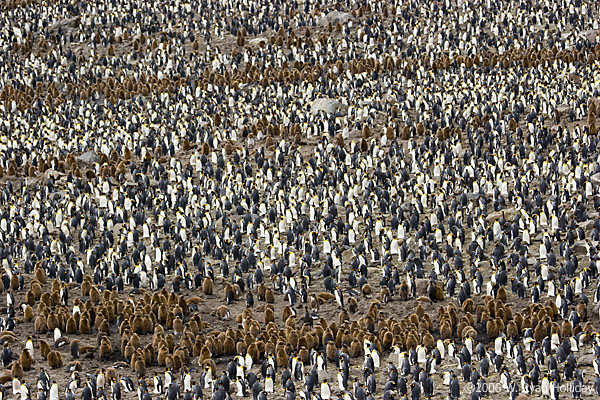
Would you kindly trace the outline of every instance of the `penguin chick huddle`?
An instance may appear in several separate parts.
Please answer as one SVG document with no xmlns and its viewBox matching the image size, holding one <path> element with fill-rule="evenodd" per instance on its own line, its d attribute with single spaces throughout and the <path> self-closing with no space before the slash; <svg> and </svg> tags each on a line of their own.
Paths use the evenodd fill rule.
<svg viewBox="0 0 600 400">
<path fill-rule="evenodd" d="M 28 400 L 89 400 L 308 399 L 461 399 L 592 398 L 600 395 L 599 276 L 600 214 L 598 136 L 600 50 L 597 2 L 584 0 L 380 1 L 341 2 L 256 0 L 148 2 L 118 0 L 90 2 L 10 0 L 0 6 L 0 190 L 0 312 L 0 396 Z"/>
</svg>

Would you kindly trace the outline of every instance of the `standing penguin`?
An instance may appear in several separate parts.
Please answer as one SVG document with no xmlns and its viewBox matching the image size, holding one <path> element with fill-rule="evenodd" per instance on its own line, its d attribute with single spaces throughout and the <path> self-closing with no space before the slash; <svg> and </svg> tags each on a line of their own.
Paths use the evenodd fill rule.
<svg viewBox="0 0 600 400">
<path fill-rule="evenodd" d="M 326 378 L 321 384 L 320 389 L 321 400 L 329 400 L 331 397 L 331 391 Z"/>
<path fill-rule="evenodd" d="M 130 377 L 126 376 L 122 376 L 120 379 L 121 384 L 122 383 L 126 393 L 128 393 L 133 392 L 134 388 L 134 384 L 132 379 Z"/>
<path fill-rule="evenodd" d="M 159 373 L 155 373 L 153 378 L 153 382 L 154 388 L 153 393 L 162 394 L 164 390 L 162 378 Z"/>
<path fill-rule="evenodd" d="M 369 374 L 366 384 L 368 393 L 372 395 L 375 395 L 376 391 L 376 381 L 374 376 L 372 375 L 374 374 Z"/>
<path fill-rule="evenodd" d="M 253 400 L 257 400 L 259 395 L 260 394 L 264 391 L 263 390 L 261 383 L 260 385 L 260 382 L 256 381 L 252 386 L 252 390 Z"/>
<path fill-rule="evenodd" d="M 111 397 L 112 400 L 121 400 L 121 392 L 120 383 L 116 378 L 112 378 L 112 382 L 111 387 L 112 390 Z"/>
<path fill-rule="evenodd" d="M 1 357 L 2 359 L 2 364 L 5 368 L 6 367 L 12 362 L 12 351 L 8 343 L 5 343 L 3 349 Z"/>
<path fill-rule="evenodd" d="M 343 293 L 340 287 L 338 286 L 336 286 L 334 291 L 335 295 L 336 301 L 339 307 L 344 308 L 344 298 Z"/>
<path fill-rule="evenodd" d="M 106 384 L 106 378 L 105 371 L 106 370 L 102 369 L 101 370 L 96 377 L 96 388 L 99 389 L 104 389 L 104 388 Z"/>
<path fill-rule="evenodd" d="M 433 380 L 431 376 L 428 376 L 422 384 L 423 393 L 425 397 L 429 399 L 433 397 L 434 393 L 434 384 Z"/>
<path fill-rule="evenodd" d="M 92 395 L 92 391 L 89 385 L 85 385 L 82 390 L 82 400 L 92 400 L 93 396 Z"/>
<path fill-rule="evenodd" d="M 450 381 L 449 388 L 450 392 L 449 397 L 450 400 L 458 400 L 460 397 L 460 384 L 458 380 L 455 375 L 453 375 Z"/>
<path fill-rule="evenodd" d="M 49 400 L 58 400 L 59 398 L 59 388 L 57 383 L 54 379 L 52 382 L 52 384 L 50 387 L 49 396 Z"/>
<path fill-rule="evenodd" d="M 169 386 L 167 389 L 166 395 L 166 399 L 169 400 L 175 400 L 179 399 L 179 390 L 178 385 L 176 381 L 173 381 Z"/>
</svg>

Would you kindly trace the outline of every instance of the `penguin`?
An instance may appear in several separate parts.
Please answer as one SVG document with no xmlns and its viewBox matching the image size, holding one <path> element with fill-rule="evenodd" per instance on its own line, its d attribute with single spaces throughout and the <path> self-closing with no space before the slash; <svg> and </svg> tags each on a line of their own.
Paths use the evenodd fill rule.
<svg viewBox="0 0 600 400">
<path fill-rule="evenodd" d="M 25 349 L 28 351 L 31 358 L 34 358 L 34 349 L 32 337 L 33 336 L 29 335 L 25 344 Z"/>
<path fill-rule="evenodd" d="M 85 385 L 82 390 L 82 395 L 81 393 L 82 399 L 83 400 L 92 400 L 93 398 L 93 394 L 91 389 L 89 385 Z"/>
<path fill-rule="evenodd" d="M 174 380 L 169 386 L 167 389 L 166 393 L 165 398 L 169 400 L 175 400 L 179 399 L 179 389 L 178 385 Z"/>
<path fill-rule="evenodd" d="M 115 378 L 112 379 L 111 390 L 111 399 L 114 400 L 120 400 L 121 398 L 121 390 L 119 381 Z"/>
<path fill-rule="evenodd" d="M 450 393 L 449 398 L 453 400 L 458 400 L 460 397 L 460 385 L 458 380 L 455 375 L 453 375 L 450 381 L 449 385 Z"/>
<path fill-rule="evenodd" d="M 124 389 L 126 393 L 129 393 L 134 391 L 134 385 L 133 380 L 129 377 L 125 376 L 121 376 L 120 378 L 120 382 L 123 386 Z"/>
<path fill-rule="evenodd" d="M 340 308 L 344 308 L 344 297 L 341 288 L 338 286 L 336 286 L 334 290 L 334 292 L 336 300 L 337 303 Z"/>
<path fill-rule="evenodd" d="M 70 353 L 72 358 L 75 359 L 79 358 L 80 352 L 80 343 L 78 339 L 72 339 L 70 345 Z"/>
<path fill-rule="evenodd" d="M 105 387 L 106 383 L 106 379 L 105 370 L 102 368 L 98 373 L 96 376 L 95 384 L 97 389 L 102 389 Z"/>
<path fill-rule="evenodd" d="M 12 362 L 12 352 L 10 347 L 8 343 L 5 343 L 3 347 L 1 358 L 2 358 L 2 364 L 5 368 L 6 367 Z"/>
<path fill-rule="evenodd" d="M 266 376 L 265 378 L 265 382 L 264 391 L 268 393 L 273 393 L 274 391 L 274 386 L 273 377 L 269 376 Z"/>
<path fill-rule="evenodd" d="M 245 380 L 241 379 L 236 379 L 235 383 L 236 389 L 236 395 L 239 397 L 246 397 L 247 395 L 247 388 L 245 382 Z"/>
<path fill-rule="evenodd" d="M 49 400 L 58 400 L 59 396 L 59 388 L 57 383 L 54 379 L 50 387 L 49 396 Z"/>
<path fill-rule="evenodd" d="M 321 382 L 320 389 L 320 393 L 321 399 L 326 400 L 330 399 L 331 397 L 331 392 L 327 379 L 325 379 Z"/>
<path fill-rule="evenodd" d="M 376 392 L 376 382 L 375 378 L 371 372 L 367 378 L 366 382 L 367 392 L 370 394 L 374 395 Z"/>
<path fill-rule="evenodd" d="M 164 392 L 164 388 L 162 378 L 159 373 L 155 373 L 153 377 L 153 384 L 154 388 L 153 393 L 160 394 Z M 100 387 L 99 384 L 98 387 Z"/>
</svg>

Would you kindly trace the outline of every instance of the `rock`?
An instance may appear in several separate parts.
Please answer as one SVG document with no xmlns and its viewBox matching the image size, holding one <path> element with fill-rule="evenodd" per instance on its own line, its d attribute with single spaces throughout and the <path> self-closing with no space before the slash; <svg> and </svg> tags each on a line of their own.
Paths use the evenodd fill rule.
<svg viewBox="0 0 600 400">
<path fill-rule="evenodd" d="M 427 295 L 427 288 L 430 280 L 426 279 L 416 278 L 415 280 L 416 288 L 416 292 L 417 296 L 422 295 Z"/>
<path fill-rule="evenodd" d="M 558 106 L 557 104 L 556 110 L 559 114 L 562 117 L 567 116 L 569 113 L 571 109 L 571 107 L 565 104 L 559 104 Z"/>
<path fill-rule="evenodd" d="M 320 382 L 326 379 L 329 380 L 330 380 L 330 376 L 328 372 L 328 371 L 323 370 L 319 370 L 318 372 L 317 370 L 319 381 Z"/>
<path fill-rule="evenodd" d="M 217 219 L 214 224 L 215 224 L 215 229 L 219 232 L 221 232 L 223 229 L 223 219 L 222 217 L 218 219 Z"/>
<path fill-rule="evenodd" d="M 579 32 L 578 36 L 579 36 L 584 39 L 586 39 L 591 43 L 595 43 L 598 36 L 600 36 L 600 30 L 599 30 L 590 29 Z"/>
<path fill-rule="evenodd" d="M 577 243 L 573 246 L 573 251 L 576 255 L 583 256 L 587 254 L 588 252 L 586 247 L 585 246 L 585 242 L 581 241 L 579 243 L 575 242 Z"/>
<path fill-rule="evenodd" d="M 249 40 L 249 44 L 256 46 L 258 46 L 262 43 L 266 45 L 268 42 L 268 40 L 266 38 L 262 37 L 256 37 L 258 38 L 253 38 Z"/>
<path fill-rule="evenodd" d="M 501 219 L 503 215 L 507 221 L 511 221 L 513 220 L 515 215 L 519 213 L 519 212 L 516 208 L 512 207 L 510 208 L 506 208 L 506 209 L 490 213 L 487 218 L 487 221 L 492 223 L 497 220 Z"/>
<path fill-rule="evenodd" d="M 322 111 L 330 115 L 340 112 L 344 114 L 347 113 L 348 106 L 344 104 L 337 100 L 328 98 L 319 98 L 314 100 L 311 106 L 311 114 L 315 115 Z"/>
<path fill-rule="evenodd" d="M 93 151 L 89 151 L 82 154 L 78 157 L 78 160 L 84 163 L 89 164 L 99 163 L 101 160 L 99 156 Z"/>
<path fill-rule="evenodd" d="M 320 21 L 320 25 L 327 25 L 330 23 L 333 25 L 341 24 L 345 24 L 349 21 L 356 21 L 356 18 L 352 14 L 344 12 L 336 11 L 332 11 L 325 15 Z"/>
<path fill-rule="evenodd" d="M 585 354 L 579 357 L 576 363 L 580 366 L 592 366 L 595 359 L 596 358 L 594 354 Z"/>
</svg>

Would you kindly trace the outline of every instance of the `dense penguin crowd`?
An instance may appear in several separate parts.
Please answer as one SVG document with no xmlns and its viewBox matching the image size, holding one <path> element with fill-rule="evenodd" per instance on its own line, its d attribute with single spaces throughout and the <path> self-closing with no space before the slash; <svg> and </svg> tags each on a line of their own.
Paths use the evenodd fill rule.
<svg viewBox="0 0 600 400">
<path fill-rule="evenodd" d="M 600 112 L 598 2 L 584 0 L 534 1 L 270 1 L 258 0 L 145 2 L 117 0 L 88 2 L 11 0 L 0 3 L 0 286 L 5 301 L 0 301 L 0 398 L 55 400 L 344 399 L 463 399 L 592 398 L 600 395 L 600 282 L 600 166 L 597 116 Z"/>
</svg>

